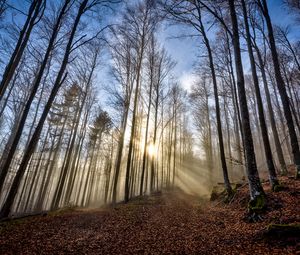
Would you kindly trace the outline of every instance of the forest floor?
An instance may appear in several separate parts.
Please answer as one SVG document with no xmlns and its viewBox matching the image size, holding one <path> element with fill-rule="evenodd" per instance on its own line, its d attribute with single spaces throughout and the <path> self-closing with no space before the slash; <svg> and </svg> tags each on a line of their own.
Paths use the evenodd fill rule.
<svg viewBox="0 0 300 255">
<path fill-rule="evenodd" d="M 120 204 L 113 208 L 106 208 L 94 210 L 81 210 L 77 209 L 50 213 L 46 216 L 37 216 L 0 223 L 0 254 L 285 254 L 300 254 L 300 244 L 299 233 L 294 236 L 282 236 L 276 239 L 265 237 L 266 229 L 270 223 L 288 224 L 293 223 L 300 223 L 300 182 L 283 176 L 280 181 L 287 189 L 276 193 L 271 193 L 268 183 L 264 184 L 268 200 L 268 209 L 263 216 L 263 221 L 255 223 L 247 223 L 246 218 L 247 213 L 248 191 L 247 185 L 241 187 L 232 202 L 226 205 L 218 201 L 210 202 L 178 191 L 168 192 L 134 200 L 127 204 Z"/>
</svg>

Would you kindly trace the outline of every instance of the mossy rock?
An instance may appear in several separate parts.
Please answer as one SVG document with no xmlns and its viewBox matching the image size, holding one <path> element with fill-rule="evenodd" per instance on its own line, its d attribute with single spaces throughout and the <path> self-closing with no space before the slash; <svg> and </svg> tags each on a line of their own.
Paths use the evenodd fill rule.
<svg viewBox="0 0 300 255">
<path fill-rule="evenodd" d="M 214 201 L 220 198 L 224 197 L 224 192 L 226 192 L 223 187 L 219 186 L 214 186 L 211 193 L 210 200 L 210 201 Z"/>
<path fill-rule="evenodd" d="M 221 200 L 225 203 L 229 203 L 232 199 L 236 192 L 236 189 L 230 189 L 232 190 L 230 192 L 226 192 L 228 191 L 222 187 L 222 188 L 219 186 L 214 186 L 212 191 L 211 194 L 210 201 Z"/>
</svg>

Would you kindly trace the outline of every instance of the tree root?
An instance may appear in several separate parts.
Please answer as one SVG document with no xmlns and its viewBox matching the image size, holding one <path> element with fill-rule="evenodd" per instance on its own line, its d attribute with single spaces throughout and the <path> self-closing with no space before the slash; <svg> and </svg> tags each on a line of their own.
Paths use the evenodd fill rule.
<svg viewBox="0 0 300 255">
<path fill-rule="evenodd" d="M 282 191 L 286 189 L 286 187 L 278 183 L 279 184 L 275 184 L 272 188 L 273 193 L 274 192 L 278 192 Z"/>
<path fill-rule="evenodd" d="M 249 201 L 248 206 L 248 212 L 245 218 L 246 221 L 250 223 L 258 222 L 263 220 L 263 216 L 262 215 L 264 212 L 266 208 L 266 199 L 264 194 L 260 194 L 253 199 Z"/>
<path fill-rule="evenodd" d="M 270 224 L 267 229 L 264 235 L 266 236 L 264 237 L 274 237 L 278 238 L 287 237 L 299 237 L 300 235 L 300 224 L 298 223 L 294 223 L 296 224 Z"/>
</svg>

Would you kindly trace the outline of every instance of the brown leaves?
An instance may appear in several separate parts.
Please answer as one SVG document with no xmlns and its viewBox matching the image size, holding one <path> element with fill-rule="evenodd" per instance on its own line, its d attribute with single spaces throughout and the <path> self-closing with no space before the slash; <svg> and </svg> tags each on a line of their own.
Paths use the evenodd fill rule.
<svg viewBox="0 0 300 255">
<path fill-rule="evenodd" d="M 230 205 L 207 203 L 199 204 L 199 198 L 177 192 L 135 200 L 128 204 L 119 205 L 116 209 L 102 209 L 90 211 L 85 210 L 68 212 L 57 215 L 39 216 L 22 220 L 15 224 L 11 222 L 0 224 L 0 254 L 132 254 L 296 254 L 296 245 L 287 245 L 281 242 L 271 243 L 262 238 L 262 234 L 270 223 L 291 223 L 300 221 L 299 200 L 300 182 L 284 178 L 280 181 L 290 189 L 275 193 L 267 192 L 269 210 L 265 213 L 263 222 L 250 224 L 242 221 L 243 215 L 246 209 L 243 202 L 248 196 L 247 186 L 242 188 Z M 267 184 L 264 183 L 266 190 L 268 190 Z"/>
</svg>

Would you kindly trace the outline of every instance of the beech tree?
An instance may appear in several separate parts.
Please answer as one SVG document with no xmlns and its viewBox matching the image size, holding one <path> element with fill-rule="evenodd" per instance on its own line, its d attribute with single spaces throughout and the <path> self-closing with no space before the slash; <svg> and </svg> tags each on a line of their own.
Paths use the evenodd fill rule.
<svg viewBox="0 0 300 255">
<path fill-rule="evenodd" d="M 35 130 L 32 135 L 30 142 L 29 142 L 16 175 L 12 184 L 10 191 L 2 208 L 1 213 L 1 217 L 5 217 L 8 216 L 15 197 L 17 193 L 18 188 L 27 166 L 30 159 L 38 141 L 41 132 L 45 121 L 50 109 L 59 89 L 66 79 L 67 73 L 65 73 L 66 68 L 68 64 L 70 55 L 73 51 L 84 43 L 81 38 L 74 43 L 77 28 L 80 22 L 82 15 L 87 11 L 97 5 L 101 4 L 101 1 L 94 1 L 90 2 L 87 0 L 83 0 L 78 7 L 76 16 L 73 25 L 71 29 L 69 38 L 65 50 L 64 54 L 59 71 L 57 75 L 49 97 L 39 121 L 37 126 Z M 10 162 L 3 168 L 9 167 Z"/>
<path fill-rule="evenodd" d="M 232 184 L 244 180 L 243 175 L 247 176 L 250 194 L 249 208 L 255 221 L 256 211 L 267 205 L 258 173 L 269 174 L 269 184 L 275 192 L 280 188 L 277 175 L 290 174 L 296 168 L 296 176 L 299 177 L 300 95 L 299 40 L 289 33 L 289 27 L 278 26 L 271 21 L 266 0 L 249 1 L 154 0 L 143 0 L 126 2 L 117 0 L 66 0 L 58 2 L 54 0 L 30 0 L 19 8 L 12 1 L 0 0 L 1 59 L 0 98 L 0 218 L 35 213 L 67 207 L 98 207 L 104 204 L 114 204 L 165 190 L 175 191 L 177 187 L 193 191 L 192 182 L 200 189 L 210 189 L 219 184 L 224 185 L 228 201 L 234 198 Z M 173 40 L 184 45 L 188 42 L 195 57 L 189 56 L 176 66 L 181 60 L 169 45 L 169 31 Z M 285 1 L 285 6 L 296 14 L 298 6 L 295 1 Z M 244 64 L 248 59 L 250 65 L 249 71 Z M 107 14 L 115 15 L 111 19 Z M 175 29 L 169 30 L 171 24 Z"/>
<path fill-rule="evenodd" d="M 290 105 L 288 96 L 286 90 L 284 81 L 281 74 L 280 66 L 274 35 L 273 28 L 269 14 L 268 7 L 266 0 L 256 2 L 265 18 L 266 23 L 268 31 L 268 35 L 271 53 L 272 58 L 273 62 L 274 72 L 278 90 L 280 94 L 280 96 L 283 106 L 284 113 L 289 132 L 290 142 L 292 150 L 295 165 L 297 170 L 296 174 L 296 178 L 300 178 L 300 153 L 298 141 L 293 119 Z"/>
<path fill-rule="evenodd" d="M 229 179 L 227 166 L 225 156 L 223 136 L 222 126 L 221 122 L 220 113 L 220 105 L 218 95 L 218 88 L 215 70 L 214 60 L 213 58 L 210 40 L 209 39 L 205 28 L 203 22 L 202 14 L 202 10 L 200 1 L 194 1 L 192 4 L 188 1 L 183 1 L 179 4 L 174 5 L 171 0 L 170 4 L 167 1 L 163 3 L 163 6 L 169 14 L 173 16 L 178 21 L 191 26 L 200 34 L 202 38 L 202 42 L 205 46 L 207 51 L 209 62 L 214 91 L 214 97 L 216 110 L 217 126 L 219 142 L 219 147 L 225 187 L 228 194 L 230 197 L 232 190 Z"/>
<path fill-rule="evenodd" d="M 250 189 L 251 203 L 254 207 L 258 204 L 263 207 L 264 205 L 264 192 L 262 187 L 260 183 L 256 162 L 252 136 L 249 118 L 249 115 L 245 90 L 244 79 L 244 74 L 242 62 L 240 46 L 239 31 L 236 13 L 234 1 L 232 0 L 228 0 L 229 7 L 232 24 L 232 37 L 234 49 L 237 82 L 239 101 L 241 112 L 242 125 L 244 141 L 246 162 L 246 166 Z"/>
</svg>

